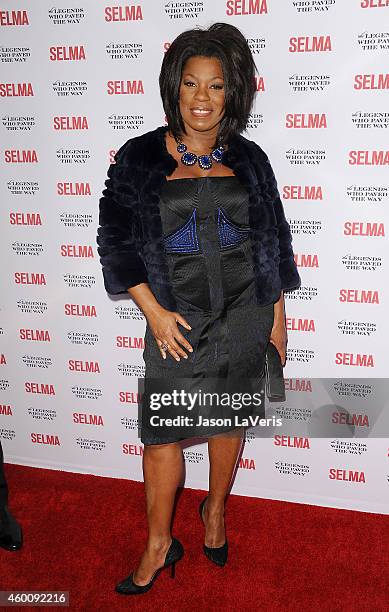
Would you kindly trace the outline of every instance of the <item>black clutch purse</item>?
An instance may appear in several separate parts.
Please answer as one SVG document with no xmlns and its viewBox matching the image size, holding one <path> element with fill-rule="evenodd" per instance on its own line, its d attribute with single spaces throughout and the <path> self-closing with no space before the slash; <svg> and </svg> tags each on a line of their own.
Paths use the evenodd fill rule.
<svg viewBox="0 0 389 612">
<path fill-rule="evenodd" d="M 283 368 L 278 350 L 270 341 L 266 349 L 264 371 L 265 377 L 265 389 L 266 395 L 269 401 L 280 402 L 286 401 L 285 388 L 285 383 L 283 373 Z"/>
</svg>

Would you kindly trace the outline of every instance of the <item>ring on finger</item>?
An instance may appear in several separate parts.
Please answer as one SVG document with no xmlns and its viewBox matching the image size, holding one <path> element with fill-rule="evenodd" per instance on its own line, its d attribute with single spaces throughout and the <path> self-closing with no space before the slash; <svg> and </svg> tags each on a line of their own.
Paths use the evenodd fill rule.
<svg viewBox="0 0 389 612">
<path fill-rule="evenodd" d="M 164 342 L 161 345 L 161 349 L 163 350 L 167 350 L 165 349 L 169 348 L 169 344 Z"/>
</svg>

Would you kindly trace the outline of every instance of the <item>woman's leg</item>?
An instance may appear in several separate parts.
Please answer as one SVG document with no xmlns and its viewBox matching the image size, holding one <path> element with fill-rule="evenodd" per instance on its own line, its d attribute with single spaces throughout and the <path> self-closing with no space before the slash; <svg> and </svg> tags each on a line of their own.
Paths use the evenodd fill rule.
<svg viewBox="0 0 389 612">
<path fill-rule="evenodd" d="M 206 529 L 204 544 L 210 547 L 218 547 L 223 545 L 225 541 L 224 516 L 224 508 L 225 498 L 230 486 L 232 478 L 243 440 L 244 428 L 240 429 L 228 434 L 213 436 L 208 439 L 209 465 L 209 494 L 203 512 Z"/>
<path fill-rule="evenodd" d="M 155 570 L 163 565 L 167 551 L 171 543 L 171 524 L 172 512 L 177 488 L 181 481 L 183 470 L 183 456 L 182 449 L 179 443 L 171 443 L 159 445 L 145 445 L 143 456 L 143 470 L 145 487 L 148 528 L 148 537 L 146 547 L 139 564 L 133 576 L 135 583 L 141 585 L 147 584 Z"/>
</svg>

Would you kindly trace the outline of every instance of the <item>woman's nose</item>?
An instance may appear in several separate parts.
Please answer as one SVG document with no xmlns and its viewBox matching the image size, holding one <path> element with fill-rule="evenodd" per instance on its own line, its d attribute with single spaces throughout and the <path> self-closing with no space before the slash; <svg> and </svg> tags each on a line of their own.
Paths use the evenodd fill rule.
<svg viewBox="0 0 389 612">
<path fill-rule="evenodd" d="M 198 99 L 205 100 L 210 99 L 209 94 L 208 88 L 205 86 L 203 87 L 199 86 L 196 91 L 195 98 Z"/>
</svg>

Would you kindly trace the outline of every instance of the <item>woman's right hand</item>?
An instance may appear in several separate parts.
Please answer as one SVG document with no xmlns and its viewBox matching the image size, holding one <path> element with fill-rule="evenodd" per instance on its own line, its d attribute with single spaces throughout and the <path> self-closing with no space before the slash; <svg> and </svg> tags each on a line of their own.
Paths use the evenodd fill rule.
<svg viewBox="0 0 389 612">
<path fill-rule="evenodd" d="M 180 313 L 171 311 L 160 306 L 148 314 L 147 318 L 149 326 L 161 353 L 162 358 L 166 359 L 166 350 L 179 362 L 181 356 L 187 359 L 188 355 L 178 343 L 182 344 L 188 351 L 193 352 L 193 348 L 180 331 L 178 327 L 177 322 L 181 323 L 186 329 L 192 329 L 190 325 Z M 160 348 L 164 343 L 168 345 L 167 349 Z"/>
</svg>

